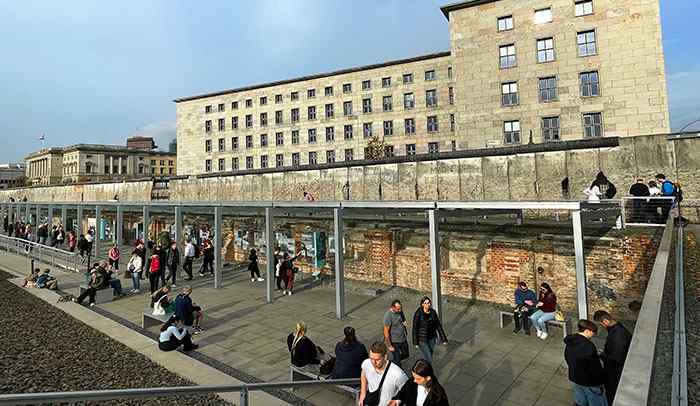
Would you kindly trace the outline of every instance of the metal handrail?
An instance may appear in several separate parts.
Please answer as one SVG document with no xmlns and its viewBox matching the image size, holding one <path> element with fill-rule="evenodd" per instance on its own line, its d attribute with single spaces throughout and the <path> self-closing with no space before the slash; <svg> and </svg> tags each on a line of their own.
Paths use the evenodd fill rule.
<svg viewBox="0 0 700 406">
<path fill-rule="evenodd" d="M 180 396 L 235 392 L 240 392 L 240 406 L 250 406 L 249 392 L 270 389 L 282 389 L 321 385 L 355 385 L 360 383 L 360 379 L 340 379 L 328 380 L 321 380 L 241 384 L 233 385 L 213 385 L 143 388 L 64 392 L 29 393 L 0 395 L 0 405 L 14 405 L 92 401 L 102 401 L 126 398 L 145 398 L 163 396 Z"/>
<path fill-rule="evenodd" d="M 79 271 L 80 257 L 78 254 L 19 238 L 0 235 L 0 248 L 8 252 L 12 252 L 56 267 L 57 266 L 72 271 Z"/>
<path fill-rule="evenodd" d="M 687 353 L 685 307 L 684 261 L 684 233 L 680 205 L 678 205 L 678 211 L 676 253 L 676 276 L 675 280 L 676 298 L 676 302 L 674 320 L 674 336 L 672 390 L 672 405 L 687 406 L 688 402 L 687 373 Z"/>
</svg>

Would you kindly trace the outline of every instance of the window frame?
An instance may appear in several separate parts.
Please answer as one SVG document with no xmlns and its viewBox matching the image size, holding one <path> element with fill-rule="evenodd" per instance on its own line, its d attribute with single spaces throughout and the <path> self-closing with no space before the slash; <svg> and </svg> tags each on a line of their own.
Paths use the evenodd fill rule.
<svg viewBox="0 0 700 406">
<path fill-rule="evenodd" d="M 595 14 L 594 13 L 593 2 L 593 0 L 575 0 L 574 3 L 574 16 L 577 17 L 582 17 Z M 585 6 L 586 4 L 590 4 L 590 12 L 586 13 L 585 10 Z M 577 6 L 582 5 L 582 12 L 580 15 L 578 12 L 579 7 Z"/>
<path fill-rule="evenodd" d="M 405 144 L 405 152 L 406 156 L 414 156 L 417 154 L 417 150 L 415 142 L 410 144 Z"/>
<path fill-rule="evenodd" d="M 316 144 L 317 142 L 317 133 L 316 128 L 311 128 L 307 129 L 307 143 L 310 144 Z"/>
<path fill-rule="evenodd" d="M 404 73 L 402 76 L 402 83 L 405 84 L 412 84 L 414 81 L 413 77 L 413 73 Z"/>
<path fill-rule="evenodd" d="M 577 57 L 584 58 L 598 55 L 597 36 L 597 30 L 594 28 L 576 32 L 576 39 Z M 588 34 L 593 33 L 593 42 L 587 42 Z M 585 35 L 585 43 L 579 43 L 579 38 L 581 35 Z M 581 46 L 585 46 L 586 52 L 585 54 L 581 54 Z M 590 44 L 593 44 L 593 52 L 589 53 L 589 49 Z"/>
<path fill-rule="evenodd" d="M 349 101 L 344 101 L 343 104 L 343 115 L 344 117 L 348 117 L 353 116 L 353 109 L 352 102 L 351 100 Z"/>
<path fill-rule="evenodd" d="M 503 139 L 504 145 L 516 145 L 522 143 L 522 128 L 520 120 L 504 120 L 502 128 L 503 134 Z M 513 126 L 517 124 L 518 129 L 514 131 Z M 506 129 L 509 124 L 511 125 L 510 131 Z M 510 140 L 508 140 L 508 136 L 510 133 Z M 517 134 L 517 141 L 514 139 Z"/>
<path fill-rule="evenodd" d="M 416 130 L 415 122 L 415 118 L 405 118 L 404 121 L 404 135 L 411 135 L 415 134 Z"/>
<path fill-rule="evenodd" d="M 354 129 L 352 124 L 345 124 L 343 127 L 343 134 L 344 140 L 352 140 L 354 135 Z"/>
<path fill-rule="evenodd" d="M 553 21 L 553 11 L 551 6 L 534 10 L 534 14 L 533 19 L 534 24 L 537 25 L 552 23 Z M 544 11 L 548 11 L 549 15 L 548 17 L 549 19 L 545 21 L 537 21 L 538 17 L 538 13 L 542 12 L 546 12 Z"/>
<path fill-rule="evenodd" d="M 384 136 L 392 136 L 394 135 L 393 126 L 393 120 L 384 120 L 383 123 L 383 132 Z"/>
<path fill-rule="evenodd" d="M 547 116 L 545 117 L 541 117 L 540 121 L 541 123 L 541 130 L 542 138 L 544 142 L 555 142 L 561 140 L 561 121 L 560 116 Z M 551 120 L 556 120 L 556 128 L 552 127 L 546 127 L 544 123 L 551 122 Z M 556 131 L 556 137 L 554 138 L 551 137 L 552 131 Z"/>
<path fill-rule="evenodd" d="M 517 49 L 514 42 L 507 44 L 498 46 L 498 52 L 499 60 L 498 64 L 500 69 L 509 69 L 514 68 L 518 66 L 517 57 Z M 503 65 L 504 57 L 505 61 L 509 61 L 511 56 L 512 56 L 513 65 Z M 513 55 L 507 54 L 512 46 L 513 51 Z M 502 49 L 506 48 L 506 55 L 502 55 Z"/>
<path fill-rule="evenodd" d="M 519 89 L 517 81 L 512 81 L 510 82 L 502 82 L 500 86 L 501 88 L 501 107 L 511 107 L 519 105 Z M 506 93 L 504 89 L 507 87 L 509 91 Z M 515 85 L 515 90 L 513 93 L 512 88 Z"/>
<path fill-rule="evenodd" d="M 434 68 L 429 70 L 426 70 L 424 73 L 424 80 L 427 81 L 433 81 L 437 80 L 437 74 Z"/>
<path fill-rule="evenodd" d="M 510 31 L 514 29 L 514 18 L 512 14 L 508 15 L 497 17 L 497 32 L 503 32 Z M 506 24 L 506 28 L 502 29 L 501 28 L 500 24 L 501 20 L 508 20 L 509 18 L 511 26 L 509 29 Z"/>
<path fill-rule="evenodd" d="M 541 38 L 536 39 L 536 62 L 539 64 L 548 63 L 556 61 L 556 53 L 555 49 L 554 36 Z M 539 48 L 540 42 L 544 42 L 544 47 L 541 51 Z M 544 60 L 540 60 L 540 54 L 542 51 L 544 54 Z M 551 41 L 551 48 L 547 48 L 547 41 Z M 551 50 L 551 59 L 548 59 L 549 53 L 547 52 Z"/>
<path fill-rule="evenodd" d="M 372 113 L 372 98 L 363 98 L 362 101 L 363 110 L 363 114 L 368 114 Z"/>
<path fill-rule="evenodd" d="M 551 76 L 538 77 L 538 99 L 540 103 L 550 103 L 558 101 L 559 92 L 558 91 L 558 78 L 555 74 Z M 550 80 L 554 80 L 554 87 L 543 87 L 542 86 L 543 81 L 546 81 L 548 86 Z M 553 91 L 553 98 L 546 97 L 548 98 L 543 97 L 543 92 L 547 92 L 548 96 Z"/>
<path fill-rule="evenodd" d="M 583 137 L 585 139 L 602 138 L 604 135 L 604 124 L 603 115 L 602 111 L 596 111 L 594 112 L 585 112 L 581 114 L 582 119 Z M 598 125 L 600 131 L 600 135 L 594 135 L 588 136 L 587 133 L 586 116 L 597 116 L 599 117 L 600 121 Z M 591 125 L 595 128 L 595 122 Z"/>
<path fill-rule="evenodd" d="M 579 72 L 579 93 L 580 97 L 585 98 L 592 98 L 601 96 L 600 76 L 600 72 L 597 70 L 590 70 L 592 71 Z M 588 75 L 589 78 L 588 83 L 586 88 L 590 90 L 590 94 L 585 95 L 583 90 L 584 86 L 583 79 L 584 75 Z M 596 80 L 594 83 L 590 78 L 590 75 L 595 74 Z M 597 90 L 597 94 L 593 94 L 594 84 L 595 82 L 595 89 Z"/>
<path fill-rule="evenodd" d="M 393 95 L 384 95 L 386 96 L 382 96 L 382 112 L 389 112 L 393 111 Z M 387 105 L 387 99 L 389 103 Z"/>
<path fill-rule="evenodd" d="M 388 77 L 383 77 L 381 80 L 382 84 L 382 88 L 387 88 L 391 87 L 391 78 L 390 76 Z"/>
<path fill-rule="evenodd" d="M 428 133 L 435 133 L 439 132 L 439 122 L 437 114 L 432 116 L 427 116 L 426 119 L 426 129 Z"/>
<path fill-rule="evenodd" d="M 346 83 L 342 85 L 343 94 L 351 94 L 352 92 L 352 83 Z"/>
</svg>

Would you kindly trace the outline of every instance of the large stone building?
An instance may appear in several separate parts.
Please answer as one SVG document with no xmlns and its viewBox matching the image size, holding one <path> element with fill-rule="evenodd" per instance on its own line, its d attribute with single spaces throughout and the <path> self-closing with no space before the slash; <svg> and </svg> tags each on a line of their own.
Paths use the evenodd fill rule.
<svg viewBox="0 0 700 406">
<path fill-rule="evenodd" d="M 0 189 L 5 189 L 12 188 L 20 186 L 24 186 L 25 174 L 24 163 L 10 163 L 8 164 L 0 164 Z"/>
<path fill-rule="evenodd" d="M 442 7 L 450 26 L 451 51 L 419 57 L 176 99 L 179 173 L 194 174 L 323 165 L 368 158 L 365 148 L 374 136 L 385 145 L 387 155 L 441 154 L 446 151 L 479 149 L 512 144 L 541 143 L 611 136 L 629 137 L 670 132 L 658 1 L 612 0 L 473 0 Z"/>
</svg>

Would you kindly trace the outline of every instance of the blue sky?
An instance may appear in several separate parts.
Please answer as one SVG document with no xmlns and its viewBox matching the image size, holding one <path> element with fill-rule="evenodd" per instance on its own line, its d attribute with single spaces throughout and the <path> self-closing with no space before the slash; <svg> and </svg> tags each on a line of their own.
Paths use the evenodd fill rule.
<svg viewBox="0 0 700 406">
<path fill-rule="evenodd" d="M 175 111 L 173 98 L 429 53 L 449 49 L 448 23 L 438 8 L 449 0 L 275 0 L 198 2 L 179 0 L 164 0 L 103 2 L 78 0 L 66 1 L 0 0 L 0 141 L 0 162 L 21 160 L 26 154 L 41 147 L 38 135 L 46 133 L 46 145 L 65 145 L 80 142 L 122 144 L 127 136 L 135 134 L 153 135 L 164 148 L 175 135 Z M 700 17 L 696 0 L 663 0 L 662 5 L 663 29 L 673 128 L 677 129 L 691 119 L 700 118 L 700 63 L 696 24 Z"/>
</svg>

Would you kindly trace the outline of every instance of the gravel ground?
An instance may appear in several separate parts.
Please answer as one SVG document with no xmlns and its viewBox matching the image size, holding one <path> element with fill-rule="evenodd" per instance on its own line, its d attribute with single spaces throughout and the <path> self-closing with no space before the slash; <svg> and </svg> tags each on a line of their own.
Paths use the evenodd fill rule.
<svg viewBox="0 0 700 406">
<path fill-rule="evenodd" d="M 0 393 L 15 393 L 135 388 L 171 386 L 189 386 L 193 384 L 152 362 L 147 358 L 73 318 L 7 281 L 12 276 L 0 270 L 0 320 L 2 327 L 0 331 Z M 208 397 L 202 396 L 185 397 L 150 398 L 146 400 L 122 400 L 98 403 L 106 405 L 226 405 L 230 404 L 213 395 Z"/>
<path fill-rule="evenodd" d="M 685 292 L 687 343 L 688 369 L 688 383 L 689 405 L 700 405 L 700 250 L 698 246 L 697 235 L 691 232 L 686 231 L 685 260 L 684 274 L 686 291 Z"/>
</svg>

